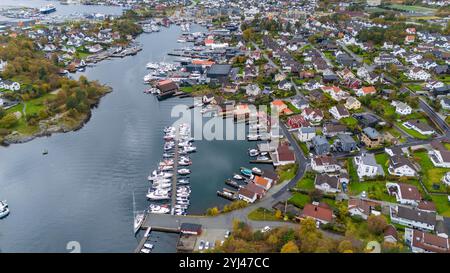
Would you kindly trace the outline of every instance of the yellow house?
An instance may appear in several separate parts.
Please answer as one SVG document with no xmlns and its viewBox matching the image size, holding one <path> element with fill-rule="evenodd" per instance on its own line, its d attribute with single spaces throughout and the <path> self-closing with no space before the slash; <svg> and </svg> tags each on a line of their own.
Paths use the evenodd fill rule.
<svg viewBox="0 0 450 273">
<path fill-rule="evenodd" d="M 361 104 L 359 100 L 353 97 L 348 97 L 344 106 L 349 110 L 356 110 L 360 108 L 361 106 Z"/>
</svg>

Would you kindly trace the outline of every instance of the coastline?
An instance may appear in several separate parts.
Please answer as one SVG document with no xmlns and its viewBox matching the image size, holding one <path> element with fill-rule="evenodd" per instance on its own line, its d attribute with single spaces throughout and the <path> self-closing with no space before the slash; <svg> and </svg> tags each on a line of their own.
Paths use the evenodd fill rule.
<svg viewBox="0 0 450 273">
<path fill-rule="evenodd" d="M 81 115 L 81 118 L 77 120 L 75 124 L 71 126 L 65 123 L 49 126 L 40 130 L 37 132 L 30 135 L 21 134 L 17 132 L 13 132 L 3 137 L 3 141 L 0 142 L 0 146 L 7 147 L 14 144 L 21 144 L 29 142 L 37 138 L 44 137 L 49 137 L 53 135 L 53 134 L 75 132 L 83 128 L 85 124 L 87 124 L 92 116 L 92 110 L 99 106 L 102 98 L 113 91 L 112 87 L 104 85 L 106 91 L 99 97 L 97 101 L 90 105 L 90 109 L 88 113 Z M 43 121 L 47 123 L 52 122 L 53 119 L 62 117 L 62 115 L 57 115 Z"/>
</svg>

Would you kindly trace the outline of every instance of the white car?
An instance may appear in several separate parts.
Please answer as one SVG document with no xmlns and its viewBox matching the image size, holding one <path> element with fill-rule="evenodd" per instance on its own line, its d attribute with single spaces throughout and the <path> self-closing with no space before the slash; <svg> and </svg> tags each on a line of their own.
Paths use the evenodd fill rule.
<svg viewBox="0 0 450 273">
<path fill-rule="evenodd" d="M 230 236 L 230 232 L 228 229 L 225 233 L 225 236 L 223 237 L 228 238 Z"/>
<path fill-rule="evenodd" d="M 202 240 L 201 240 L 198 248 L 200 249 L 198 250 L 203 250 L 204 246 L 205 246 L 205 242 Z"/>
<path fill-rule="evenodd" d="M 366 198 L 367 196 L 366 191 L 363 191 L 361 194 L 361 196 L 362 198 Z"/>
<path fill-rule="evenodd" d="M 210 244 L 208 240 L 205 245 L 205 250 L 209 249 Z"/>
<path fill-rule="evenodd" d="M 266 232 L 270 231 L 271 229 L 269 226 L 265 226 L 262 230 L 261 228 L 261 232 L 265 233 Z"/>
</svg>

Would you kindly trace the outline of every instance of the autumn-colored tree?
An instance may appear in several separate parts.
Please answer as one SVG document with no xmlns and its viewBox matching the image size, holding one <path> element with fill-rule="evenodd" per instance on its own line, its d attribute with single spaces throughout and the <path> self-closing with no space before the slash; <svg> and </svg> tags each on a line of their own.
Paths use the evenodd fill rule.
<svg viewBox="0 0 450 273">
<path fill-rule="evenodd" d="M 315 252 L 319 241 L 322 237 L 322 233 L 321 232 L 317 230 L 315 220 L 311 218 L 307 218 L 302 221 L 299 231 L 299 237 L 301 241 L 301 245 L 300 246 L 301 252 L 310 253 L 311 253 Z"/>
<path fill-rule="evenodd" d="M 212 207 L 214 208 L 210 208 L 208 209 L 206 214 L 209 216 L 215 216 L 219 214 L 220 212 L 218 208 L 216 207 Z"/>
<path fill-rule="evenodd" d="M 283 247 L 282 247 L 280 252 L 283 253 L 299 253 L 299 249 L 297 245 L 296 245 L 294 241 L 290 241 L 285 244 L 284 243 Z"/>
<path fill-rule="evenodd" d="M 340 242 L 338 246 L 338 252 L 343 253 L 352 253 L 353 251 L 353 247 L 352 243 L 348 240 L 344 240 Z"/>
<path fill-rule="evenodd" d="M 282 212 L 280 210 L 276 210 L 275 214 L 275 218 L 280 219 L 282 218 Z"/>
<path fill-rule="evenodd" d="M 388 225 L 386 219 L 383 215 L 375 216 L 377 215 L 370 215 L 367 220 L 367 225 L 369 232 L 371 232 L 373 234 L 378 235 L 382 233 Z"/>
</svg>

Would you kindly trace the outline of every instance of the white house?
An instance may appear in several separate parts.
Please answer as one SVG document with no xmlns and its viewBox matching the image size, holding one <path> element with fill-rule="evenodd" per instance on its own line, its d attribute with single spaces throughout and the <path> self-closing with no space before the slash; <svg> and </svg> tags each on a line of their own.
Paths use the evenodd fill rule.
<svg viewBox="0 0 450 273">
<path fill-rule="evenodd" d="M 397 201 L 401 204 L 408 205 L 416 206 L 421 202 L 422 198 L 422 197 L 419 191 L 415 186 L 403 183 L 392 183 L 388 182 L 390 183 L 386 183 L 386 186 L 389 194 L 395 196 Z"/>
<path fill-rule="evenodd" d="M 341 166 L 338 163 L 333 157 L 326 155 L 319 155 L 311 158 L 311 166 L 312 170 L 313 170 L 320 173 L 329 173 L 336 172 L 340 170 L 341 170 Z"/>
<path fill-rule="evenodd" d="M 446 168 L 450 168 L 450 151 L 446 149 L 444 145 L 440 142 L 435 140 L 430 143 L 432 149 L 429 153 L 430 160 L 431 160 L 434 166 L 439 167 Z"/>
<path fill-rule="evenodd" d="M 254 84 L 251 84 L 246 86 L 246 94 L 249 96 L 257 96 L 261 94 L 261 90 L 258 85 Z"/>
<path fill-rule="evenodd" d="M 396 108 L 396 113 L 400 115 L 408 115 L 412 113 L 412 108 L 410 106 L 403 102 L 398 101 L 394 101 L 390 104 Z"/>
<path fill-rule="evenodd" d="M 350 117 L 350 113 L 349 112 L 345 107 L 341 105 L 336 105 L 338 106 L 333 106 L 329 111 L 333 116 L 335 119 L 339 120 L 343 118 L 347 118 Z"/>
<path fill-rule="evenodd" d="M 20 83 L 16 82 L 8 81 L 9 80 L 2 81 L 0 78 L 0 89 L 4 89 L 12 91 L 20 91 L 21 87 Z"/>
<path fill-rule="evenodd" d="M 340 181 L 339 177 L 335 176 L 331 176 L 326 174 L 317 174 L 314 182 L 315 188 L 320 190 L 326 193 L 335 193 L 340 192 L 339 185 L 340 187 Z"/>
<path fill-rule="evenodd" d="M 398 224 L 409 227 L 416 228 L 421 230 L 432 231 L 435 229 L 436 219 L 436 212 L 428 212 L 415 209 L 403 206 L 391 206 L 390 209 L 391 221 Z"/>
<path fill-rule="evenodd" d="M 428 80 L 431 76 L 429 73 L 424 70 L 417 67 L 416 67 L 412 69 L 405 75 L 410 79 L 413 80 L 420 80 L 424 81 Z"/>
<path fill-rule="evenodd" d="M 302 127 L 298 129 L 298 137 L 299 141 L 303 142 L 307 142 L 309 141 L 316 136 L 316 129 L 313 127 Z"/>
<path fill-rule="evenodd" d="M 409 228 L 405 228 L 405 236 L 404 234 L 405 243 L 410 246 L 412 253 L 450 253 L 450 239 L 433 234 L 414 229 Z"/>
<path fill-rule="evenodd" d="M 373 154 L 362 154 L 361 156 L 357 156 L 353 159 L 357 167 L 357 173 L 359 178 L 362 179 L 365 177 L 367 177 L 384 176 L 384 172 L 382 166 L 376 162 L 375 157 Z"/>
<path fill-rule="evenodd" d="M 238 192 L 238 198 L 245 201 L 249 203 L 253 203 L 255 202 L 257 198 L 257 194 L 256 193 L 245 188 L 240 188 Z"/>
<path fill-rule="evenodd" d="M 416 167 L 414 165 L 410 160 L 402 155 L 395 155 L 390 158 L 388 170 L 389 174 L 396 176 L 400 176 L 413 177 L 417 175 Z"/>
<path fill-rule="evenodd" d="M 435 133 L 434 129 L 427 124 L 418 120 L 411 120 L 404 122 L 402 125 L 409 129 L 412 129 L 418 132 L 423 135 L 432 135 Z"/>
</svg>

